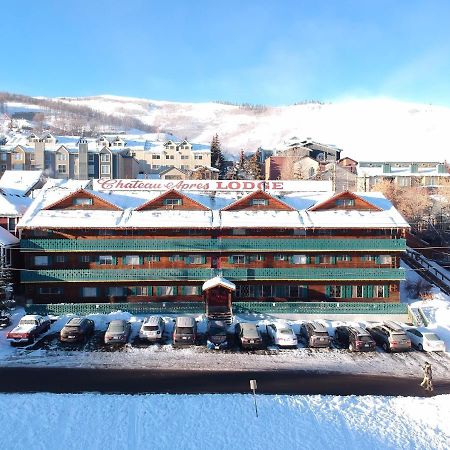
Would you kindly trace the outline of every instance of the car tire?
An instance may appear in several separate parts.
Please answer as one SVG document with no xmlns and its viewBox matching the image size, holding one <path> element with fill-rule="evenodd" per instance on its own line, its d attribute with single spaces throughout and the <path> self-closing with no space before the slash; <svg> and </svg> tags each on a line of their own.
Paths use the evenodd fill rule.
<svg viewBox="0 0 450 450">
<path fill-rule="evenodd" d="M 423 345 L 419 343 L 417 349 L 418 347 L 418 350 L 422 352 L 423 350 Z"/>
<path fill-rule="evenodd" d="M 382 344 L 382 347 L 384 351 L 388 353 L 390 352 L 390 348 L 386 342 Z"/>
</svg>

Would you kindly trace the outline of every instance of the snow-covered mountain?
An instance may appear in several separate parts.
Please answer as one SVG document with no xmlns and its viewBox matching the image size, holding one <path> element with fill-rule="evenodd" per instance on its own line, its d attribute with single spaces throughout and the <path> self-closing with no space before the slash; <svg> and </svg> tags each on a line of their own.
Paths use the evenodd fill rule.
<svg viewBox="0 0 450 450">
<path fill-rule="evenodd" d="M 318 142 L 335 145 L 344 150 L 343 156 L 350 156 L 358 160 L 395 160 L 399 161 L 420 160 L 441 161 L 445 159 L 450 160 L 450 108 L 439 106 L 412 103 L 383 98 L 360 100 L 344 100 L 328 104 L 312 103 L 275 107 L 263 107 L 241 106 L 218 103 L 181 103 L 105 95 L 92 97 L 57 99 L 72 104 L 84 105 L 109 114 L 133 116 L 163 131 L 170 132 L 182 139 L 186 137 L 192 142 L 209 143 L 215 132 L 219 134 L 225 152 L 237 154 L 240 149 L 254 150 L 260 146 L 271 150 L 293 136 L 304 138 L 309 137 Z"/>
</svg>

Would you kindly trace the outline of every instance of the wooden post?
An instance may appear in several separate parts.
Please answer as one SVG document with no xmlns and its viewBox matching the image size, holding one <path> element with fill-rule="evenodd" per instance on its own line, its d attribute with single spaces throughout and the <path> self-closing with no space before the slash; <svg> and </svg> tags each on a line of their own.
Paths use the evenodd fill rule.
<svg viewBox="0 0 450 450">
<path fill-rule="evenodd" d="M 258 412 L 256 398 L 256 394 L 255 392 L 257 388 L 257 384 L 256 380 L 252 380 L 254 379 L 250 380 L 250 387 L 253 392 L 254 403 L 255 409 L 256 417 L 258 417 Z"/>
</svg>

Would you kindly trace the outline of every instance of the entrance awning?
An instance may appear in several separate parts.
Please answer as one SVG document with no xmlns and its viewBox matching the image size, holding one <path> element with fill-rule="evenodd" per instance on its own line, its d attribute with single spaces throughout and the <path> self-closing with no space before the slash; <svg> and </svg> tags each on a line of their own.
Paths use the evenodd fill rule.
<svg viewBox="0 0 450 450">
<path fill-rule="evenodd" d="M 222 277 L 218 276 L 207 280 L 203 285 L 201 290 L 205 291 L 218 286 L 221 286 L 229 290 L 234 291 L 236 290 L 236 285 L 230 281 Z"/>
</svg>

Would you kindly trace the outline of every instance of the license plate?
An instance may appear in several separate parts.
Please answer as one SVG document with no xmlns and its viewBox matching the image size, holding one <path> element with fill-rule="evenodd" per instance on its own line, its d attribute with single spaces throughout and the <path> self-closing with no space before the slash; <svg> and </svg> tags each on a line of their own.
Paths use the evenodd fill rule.
<svg viewBox="0 0 450 450">
<path fill-rule="evenodd" d="M 73 339 L 77 336 L 70 335 L 68 337 L 69 339 Z"/>
<path fill-rule="evenodd" d="M 250 343 L 253 344 L 254 342 L 254 340 L 250 340 Z"/>
<path fill-rule="evenodd" d="M 369 347 L 369 344 L 365 343 L 367 344 L 364 344 L 364 347 Z"/>
<path fill-rule="evenodd" d="M 181 338 L 184 340 L 189 339 L 185 336 Z"/>
</svg>

